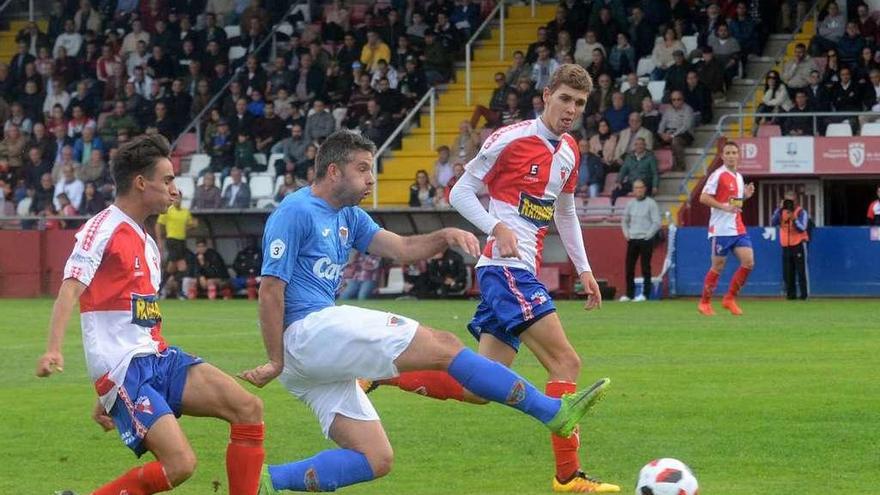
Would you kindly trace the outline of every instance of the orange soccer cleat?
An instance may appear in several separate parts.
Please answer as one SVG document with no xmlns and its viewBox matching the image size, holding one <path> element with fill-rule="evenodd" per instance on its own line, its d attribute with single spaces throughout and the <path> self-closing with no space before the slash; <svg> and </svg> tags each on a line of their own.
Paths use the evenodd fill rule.
<svg viewBox="0 0 880 495">
<path fill-rule="evenodd" d="M 722 306 L 728 310 L 729 310 L 732 315 L 738 316 L 743 315 L 743 311 L 741 309 L 737 304 L 735 298 L 731 296 L 725 296 L 722 301 Z"/>
<path fill-rule="evenodd" d="M 710 302 L 700 302 L 698 305 L 698 311 L 702 314 L 706 316 L 714 316 L 715 312 Z"/>
</svg>

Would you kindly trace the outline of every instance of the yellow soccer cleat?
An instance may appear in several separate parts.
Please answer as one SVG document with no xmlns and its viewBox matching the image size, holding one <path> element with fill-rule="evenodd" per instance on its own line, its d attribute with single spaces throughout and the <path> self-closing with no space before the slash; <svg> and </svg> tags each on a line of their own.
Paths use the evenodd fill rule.
<svg viewBox="0 0 880 495">
<path fill-rule="evenodd" d="M 367 394 L 368 394 L 375 390 L 380 385 L 379 381 L 375 381 L 363 378 L 358 378 L 357 382 L 360 388 Z"/>
<path fill-rule="evenodd" d="M 603 482 L 587 475 L 582 471 L 578 471 L 570 480 L 565 483 L 560 482 L 554 475 L 552 482 L 553 492 L 576 493 L 616 493 L 620 492 L 620 486 Z"/>
</svg>

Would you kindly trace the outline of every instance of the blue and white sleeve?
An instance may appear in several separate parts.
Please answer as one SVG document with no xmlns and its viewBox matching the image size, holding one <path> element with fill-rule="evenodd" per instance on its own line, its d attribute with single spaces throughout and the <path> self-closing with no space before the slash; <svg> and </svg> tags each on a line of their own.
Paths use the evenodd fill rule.
<svg viewBox="0 0 880 495">
<path fill-rule="evenodd" d="M 278 210 L 270 216 L 264 229 L 263 244 L 263 262 L 261 272 L 262 276 L 272 276 L 289 283 L 294 274 L 295 262 L 299 249 L 305 222 L 304 219 L 292 219 L 283 214 L 284 210 Z"/>
<path fill-rule="evenodd" d="M 353 241 L 353 246 L 358 252 L 366 253 L 369 246 L 376 234 L 381 228 L 369 215 L 366 211 L 358 207 L 354 207 L 350 219 L 351 233 Z"/>
</svg>

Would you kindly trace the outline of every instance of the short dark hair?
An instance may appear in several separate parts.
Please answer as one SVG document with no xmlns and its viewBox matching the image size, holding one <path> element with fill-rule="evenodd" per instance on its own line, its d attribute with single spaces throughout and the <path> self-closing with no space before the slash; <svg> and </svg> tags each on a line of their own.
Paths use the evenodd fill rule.
<svg viewBox="0 0 880 495">
<path fill-rule="evenodd" d="M 373 154 L 376 154 L 376 146 L 370 139 L 349 130 L 344 129 L 335 132 L 326 138 L 318 149 L 315 161 L 315 169 L 316 179 L 321 179 L 325 177 L 330 164 L 344 165 L 351 161 L 352 152 L 357 151 L 367 151 Z"/>
<path fill-rule="evenodd" d="M 125 143 L 119 148 L 117 157 L 112 166 L 112 173 L 118 194 L 126 194 L 131 188 L 133 178 L 139 175 L 151 175 L 158 160 L 162 158 L 169 158 L 171 150 L 168 140 L 160 134 L 153 135 L 140 135 Z"/>
</svg>

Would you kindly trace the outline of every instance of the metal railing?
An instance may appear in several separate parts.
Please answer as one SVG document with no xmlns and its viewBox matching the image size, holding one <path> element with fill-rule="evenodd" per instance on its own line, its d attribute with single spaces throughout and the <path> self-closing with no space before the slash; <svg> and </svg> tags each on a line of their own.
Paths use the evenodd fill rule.
<svg viewBox="0 0 880 495">
<path fill-rule="evenodd" d="M 34 0 L 28 0 L 28 20 L 33 22 L 35 17 L 35 11 Z M 7 0 L 0 5 L 0 13 L 2 13 L 14 0 Z"/>
<path fill-rule="evenodd" d="M 703 169 L 704 173 L 706 167 L 705 163 L 708 156 L 715 147 L 715 143 L 724 133 L 723 127 L 719 125 L 713 135 L 704 146 L 698 160 L 687 172 L 681 182 L 678 189 L 680 194 L 688 194 L 688 184 L 694 177 L 699 169 Z M 807 20 L 814 19 L 818 24 L 819 5 L 823 3 L 823 0 L 815 0 L 811 8 L 799 22 L 797 28 L 793 31 L 797 33 L 801 32 Z M 763 85 L 757 81 L 748 96 L 738 103 L 738 110 L 737 115 L 743 114 L 746 104 L 754 100 L 758 90 Z M 785 58 L 789 42 L 784 45 L 772 58 L 777 64 L 782 62 Z M 741 134 L 743 132 L 744 120 L 740 119 L 739 125 Z M 691 197 L 688 195 L 687 204 L 691 205 Z M 723 115 L 719 120 L 719 124 L 724 119 Z"/>
<path fill-rule="evenodd" d="M 839 119 L 843 117 L 870 117 L 874 119 L 880 118 L 880 113 L 871 111 L 848 112 L 840 111 L 833 112 L 808 112 L 786 113 L 760 112 L 751 112 L 735 113 L 722 116 L 716 126 L 716 135 L 724 132 L 725 121 L 731 119 L 739 119 L 741 123 L 739 127 L 739 137 L 745 137 L 742 122 L 747 118 L 773 118 L 780 121 L 779 125 L 787 119 L 795 119 L 807 117 L 812 117 L 812 126 L 813 136 L 819 136 L 819 131 L 818 122 L 820 118 L 834 118 Z"/>
<path fill-rule="evenodd" d="M 237 79 L 244 70 L 245 65 L 241 63 L 232 73 L 226 82 L 191 121 L 182 129 L 171 145 L 172 150 L 176 149 L 177 145 L 185 134 L 195 127 L 197 142 L 197 150 L 201 151 L 202 142 L 201 129 L 201 120 L 214 106 L 224 96 L 226 91 L 233 81 Z M 294 2 L 283 16 L 281 22 L 277 23 L 254 50 L 245 54 L 244 58 L 251 54 L 260 52 L 267 44 L 273 41 L 280 26 L 286 22 L 285 19 L 292 14 L 296 8 L 308 0 L 298 0 Z"/>
<path fill-rule="evenodd" d="M 471 73 L 472 65 L 472 46 L 481 34 L 493 20 L 497 15 L 499 18 L 500 30 L 499 61 L 503 61 L 505 53 L 505 14 L 504 12 L 505 0 L 500 0 L 495 7 L 467 42 L 465 48 L 465 102 L 467 106 L 471 106 L 472 96 L 472 77 Z"/>
<path fill-rule="evenodd" d="M 433 86 L 428 91 L 410 111 L 403 120 L 379 148 L 376 153 L 373 163 L 373 172 L 374 180 L 372 192 L 372 205 L 374 209 L 378 207 L 378 172 L 379 161 L 384 153 L 389 150 L 394 142 L 408 127 L 413 118 L 420 113 L 425 104 L 429 104 L 429 142 L 431 150 L 435 149 L 436 142 L 436 90 Z"/>
</svg>

